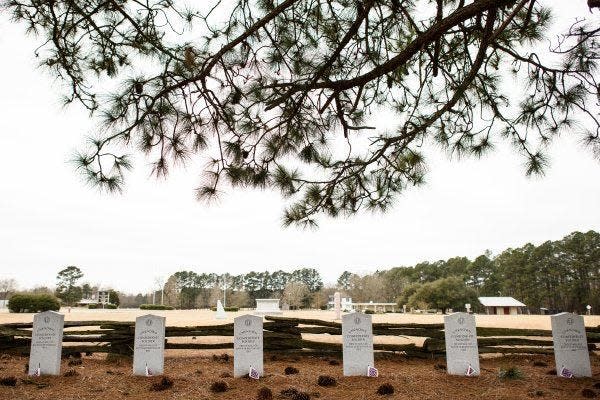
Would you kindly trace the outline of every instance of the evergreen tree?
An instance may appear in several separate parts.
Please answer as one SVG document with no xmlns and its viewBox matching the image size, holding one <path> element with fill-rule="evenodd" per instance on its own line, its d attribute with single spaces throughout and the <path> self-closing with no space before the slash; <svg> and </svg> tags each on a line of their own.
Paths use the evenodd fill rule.
<svg viewBox="0 0 600 400">
<path fill-rule="evenodd" d="M 350 287 L 350 280 L 352 275 L 353 274 L 348 271 L 344 271 L 339 277 L 337 281 L 338 288 L 341 290 L 348 290 Z"/>
<path fill-rule="evenodd" d="M 82 288 L 76 285 L 77 281 L 83 277 L 82 271 L 77 266 L 69 266 L 58 272 L 57 277 L 57 283 L 56 296 L 62 300 L 67 305 L 73 305 L 82 298 Z"/>
<path fill-rule="evenodd" d="M 120 190 L 132 158 L 124 152 L 135 146 L 152 160 L 152 173 L 162 177 L 174 166 L 198 155 L 208 161 L 197 195 L 202 199 L 216 197 L 224 185 L 276 188 L 293 201 L 284 213 L 283 224 L 314 225 L 316 215 L 351 215 L 362 209 L 387 210 L 401 191 L 423 183 L 427 164 L 422 142 L 434 142 L 455 155 L 482 156 L 492 149 L 494 141 L 507 140 L 524 159 L 526 175 L 542 173 L 548 161 L 545 144 L 564 131 L 576 132 L 593 151 L 600 153 L 597 71 L 599 29 L 582 17 L 563 26 L 559 37 L 549 36 L 555 4 L 538 0 L 428 0 L 424 5 L 414 0 L 245 0 L 196 2 L 197 9 L 176 1 L 90 0 L 55 1 L 7 0 L 3 8 L 39 38 L 41 46 L 35 50 L 41 64 L 65 84 L 65 102 L 78 102 L 102 121 L 101 133 L 76 158 L 78 167 L 92 184 L 111 191 Z M 383 108 L 395 114 L 396 128 L 379 132 L 375 126 L 375 113 Z M 520 84 L 502 82 L 508 75 Z M 597 7 L 598 0 L 588 0 L 589 7 Z"/>
<path fill-rule="evenodd" d="M 475 304 L 477 301 L 477 296 L 475 290 L 467 286 L 461 278 L 452 276 L 451 277 L 443 278 L 422 285 L 412 294 L 408 300 L 410 306 L 418 307 L 425 304 L 429 308 L 438 309 L 445 313 L 447 309 L 451 308 L 457 310 L 463 310 L 466 303 Z"/>
</svg>

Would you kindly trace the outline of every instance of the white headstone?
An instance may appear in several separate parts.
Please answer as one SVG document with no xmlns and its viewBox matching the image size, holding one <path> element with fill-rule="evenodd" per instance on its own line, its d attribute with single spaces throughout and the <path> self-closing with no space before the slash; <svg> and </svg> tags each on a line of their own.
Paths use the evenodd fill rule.
<svg viewBox="0 0 600 400">
<path fill-rule="evenodd" d="M 374 367 L 372 320 L 370 315 L 357 312 L 355 313 L 347 314 L 342 317 L 343 355 L 343 370 L 344 376 L 366 376 L 368 371 L 369 366 Z"/>
<path fill-rule="evenodd" d="M 475 376 L 480 375 L 480 371 L 475 316 L 470 314 L 460 312 L 444 316 L 445 338 L 447 365 L 447 372 L 452 375 Z"/>
<path fill-rule="evenodd" d="M 256 299 L 256 308 L 254 314 L 257 315 L 277 315 L 282 314 L 279 304 L 280 303 L 279 299 Z"/>
<path fill-rule="evenodd" d="M 557 375 L 564 376 L 561 372 L 565 369 L 576 377 L 591 377 L 592 375 L 586 335 L 583 317 L 582 316 L 564 312 L 551 316 L 551 322 Z"/>
<path fill-rule="evenodd" d="M 467 314 L 468 313 L 470 313 L 471 309 L 471 305 L 470 303 L 466 303 L 465 306 Z"/>
<path fill-rule="evenodd" d="M 35 315 L 33 319 L 33 324 L 31 346 L 28 371 L 29 375 L 59 375 L 60 373 L 63 331 L 64 327 L 64 315 L 58 313 L 53 311 L 46 311 Z"/>
<path fill-rule="evenodd" d="M 335 292 L 334 297 L 334 306 L 335 316 L 335 320 L 340 320 L 341 318 L 341 296 L 340 292 Z"/>
<path fill-rule="evenodd" d="M 217 303 L 215 319 L 226 319 L 227 317 L 227 316 L 222 303 L 221 300 L 218 300 Z"/>
<path fill-rule="evenodd" d="M 134 346 L 133 371 L 133 375 L 159 375 L 163 374 L 164 366 L 165 324 L 165 317 L 147 314 L 136 318 Z"/>
<path fill-rule="evenodd" d="M 258 371 L 259 376 L 263 376 L 263 321 L 262 317 L 250 315 L 244 315 L 234 318 L 234 377 L 240 377 L 248 375 L 251 367 Z"/>
</svg>

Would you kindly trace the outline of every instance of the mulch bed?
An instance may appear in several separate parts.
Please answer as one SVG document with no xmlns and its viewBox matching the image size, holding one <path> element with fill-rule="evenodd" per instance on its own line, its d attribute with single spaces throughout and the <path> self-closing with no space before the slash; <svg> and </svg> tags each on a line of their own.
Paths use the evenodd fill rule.
<svg viewBox="0 0 600 400">
<path fill-rule="evenodd" d="M 63 360 L 62 373 L 73 370 L 77 373 L 58 377 L 29 377 L 22 371 L 27 358 L 15 356 L 3 357 L 0 361 L 0 379 L 15 376 L 16 386 L 0 386 L 0 399 L 65 399 L 158 399 L 209 399 L 232 400 L 267 398 L 271 392 L 274 399 L 299 398 L 342 400 L 401 399 L 438 400 L 442 399 L 465 400 L 479 399 L 504 400 L 541 398 L 546 399 L 573 399 L 592 398 L 594 393 L 600 399 L 600 358 L 592 357 L 594 378 L 566 379 L 546 374 L 554 365 L 554 358 L 546 356 L 515 356 L 496 358 L 486 358 L 481 361 L 481 376 L 476 378 L 450 376 L 439 366 L 440 360 L 426 360 L 406 359 L 400 356 L 378 360 L 376 364 L 380 374 L 379 378 L 356 377 L 343 377 L 341 365 L 331 365 L 329 358 L 303 358 L 299 360 L 278 355 L 273 362 L 265 356 L 265 376 L 258 380 L 233 378 L 230 374 L 233 368 L 233 358 L 207 355 L 192 357 L 183 355 L 171 356 L 167 353 L 164 369 L 169 381 L 156 377 L 131 376 L 131 360 L 126 358 L 107 361 L 103 355 L 83 356 L 81 365 L 68 365 L 68 360 Z M 498 378 L 499 369 L 516 368 L 523 374 L 521 379 L 508 380 Z M 329 376 L 335 378 L 336 386 L 319 386 L 319 376 Z M 210 387 L 219 380 L 226 383 L 226 391 L 214 393 Z M 286 375 L 285 370 L 291 365 L 298 370 L 297 374 Z M 389 384 L 394 390 L 380 389 L 383 384 Z M 540 368 L 545 363 L 549 368 Z"/>
</svg>

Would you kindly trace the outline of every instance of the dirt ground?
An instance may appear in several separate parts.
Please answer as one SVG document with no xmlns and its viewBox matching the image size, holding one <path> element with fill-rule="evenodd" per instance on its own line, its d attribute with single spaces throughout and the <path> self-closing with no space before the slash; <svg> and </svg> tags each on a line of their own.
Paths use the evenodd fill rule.
<svg viewBox="0 0 600 400">
<path fill-rule="evenodd" d="M 131 375 L 131 359 L 108 360 L 102 355 L 83 356 L 81 365 L 68 366 L 74 360 L 63 360 L 63 376 L 31 378 L 24 373 L 26 358 L 3 355 L 0 360 L 0 379 L 15 375 L 17 382 L 15 387 L 0 386 L 0 400 L 51 399 L 72 400 L 79 399 L 163 399 L 234 400 L 257 399 L 259 388 L 266 387 L 271 390 L 275 399 L 293 399 L 280 394 L 283 390 L 291 388 L 310 394 L 310 399 L 329 400 L 405 399 L 434 400 L 446 399 L 459 400 L 475 399 L 506 400 L 539 398 L 546 399 L 578 399 L 600 394 L 600 358 L 592 356 L 594 378 L 570 379 L 560 378 L 550 372 L 554 367 L 553 358 L 548 356 L 506 357 L 481 360 L 482 375 L 478 377 L 466 377 L 448 376 L 440 366 L 444 360 L 407 360 L 399 356 L 375 361 L 380 373 L 379 378 L 343 377 L 340 360 L 325 358 L 288 358 L 266 355 L 265 376 L 258 381 L 242 378 L 232 378 L 233 360 L 213 359 L 209 352 L 198 352 L 202 354 L 194 357 L 168 354 L 165 361 L 165 373 L 173 382 L 173 386 L 163 391 L 151 391 L 151 384 L 160 381 L 160 377 L 136 377 Z M 499 368 L 517 367 L 522 373 L 522 379 L 508 380 L 498 378 Z M 335 387 L 322 387 L 317 384 L 319 375 L 329 375 L 337 380 Z M 222 393 L 212 393 L 209 386 L 216 381 L 226 381 L 228 389 Z M 386 382 L 393 386 L 394 394 L 384 396 L 377 394 L 378 387 Z M 294 366 L 300 371 L 297 375 L 284 375 L 287 366 Z"/>
</svg>

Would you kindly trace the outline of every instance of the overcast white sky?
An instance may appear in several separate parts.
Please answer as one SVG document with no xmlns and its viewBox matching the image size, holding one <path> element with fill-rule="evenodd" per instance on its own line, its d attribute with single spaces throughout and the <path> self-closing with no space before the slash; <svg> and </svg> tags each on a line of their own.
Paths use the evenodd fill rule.
<svg viewBox="0 0 600 400">
<path fill-rule="evenodd" d="M 407 191 L 386 215 L 363 214 L 349 219 L 320 219 L 320 229 L 315 231 L 281 227 L 280 219 L 284 204 L 278 193 L 269 191 L 229 191 L 218 204 L 208 206 L 195 200 L 193 190 L 197 185 L 200 165 L 190 165 L 174 174 L 165 182 L 148 177 L 149 170 L 142 159 L 129 177 L 126 191 L 120 195 L 101 194 L 85 185 L 68 162 L 73 151 L 81 146 L 85 136 L 93 130 L 94 121 L 77 108 L 62 108 L 59 102 L 60 89 L 45 72 L 35 68 L 34 41 L 23 37 L 23 27 L 9 23 L 5 15 L 0 15 L 0 145 L 0 277 L 14 277 L 22 288 L 37 285 L 54 285 L 57 271 L 68 265 L 78 265 L 85 274 L 85 280 L 129 292 L 149 291 L 156 276 L 166 276 L 181 269 L 234 274 L 255 270 L 293 269 L 298 266 L 318 268 L 327 282 L 334 282 L 343 270 L 362 272 L 461 255 L 474 257 L 489 249 L 496 253 L 508 247 L 559 239 L 572 231 L 600 230 L 600 163 L 579 145 L 575 136 L 565 135 L 553 144 L 550 154 L 552 163 L 544 178 L 525 178 L 521 159 L 500 143 L 496 151 L 482 160 L 450 160 L 441 153 L 428 153 L 430 171 L 425 186 Z M 584 0 L 561 2 L 561 18 L 573 19 L 577 15 L 589 15 Z"/>
</svg>

